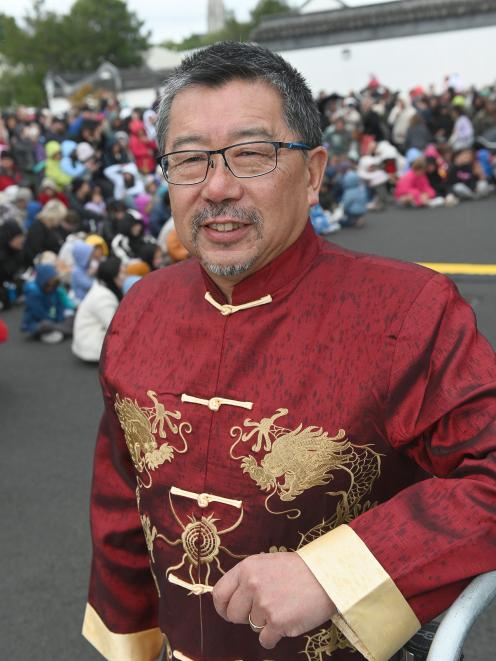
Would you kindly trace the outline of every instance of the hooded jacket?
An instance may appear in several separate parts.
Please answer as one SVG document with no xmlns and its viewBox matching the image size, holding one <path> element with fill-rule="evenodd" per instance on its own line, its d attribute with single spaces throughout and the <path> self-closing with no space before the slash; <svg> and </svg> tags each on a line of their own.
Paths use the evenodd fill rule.
<svg viewBox="0 0 496 661">
<path fill-rule="evenodd" d="M 51 179 L 55 182 L 59 189 L 62 189 L 70 184 L 72 177 L 61 169 L 61 163 L 57 157 L 57 155 L 61 153 L 61 147 L 59 143 L 55 141 L 49 141 L 46 145 L 46 153 L 45 176 Z"/>
<path fill-rule="evenodd" d="M 50 264 L 42 264 L 37 267 L 35 280 L 26 283 L 24 290 L 25 296 L 25 307 L 21 326 L 21 330 L 26 332 L 33 333 L 37 332 L 41 322 L 45 321 L 60 322 L 64 319 L 64 304 L 61 292 L 57 289 L 51 293 L 46 293 L 43 288 L 49 280 L 57 276 L 57 272 L 54 266 Z"/>
<path fill-rule="evenodd" d="M 72 350 L 74 354 L 83 360 L 90 361 L 99 361 L 105 335 L 119 303 L 119 299 L 122 295 L 114 281 L 120 270 L 121 262 L 116 257 L 112 257 L 100 264 L 95 281 L 85 298 L 81 303 L 75 316 Z"/>
<path fill-rule="evenodd" d="M 74 268 L 72 272 L 71 285 L 76 298 L 79 302 L 85 297 L 94 282 L 94 278 L 89 275 L 88 270 L 94 246 L 90 245 L 83 241 L 75 241 L 72 251 L 74 260 Z"/>
<path fill-rule="evenodd" d="M 344 212 L 346 216 L 361 216 L 366 213 L 367 207 L 367 191 L 365 186 L 361 181 L 359 175 L 354 171 L 350 170 L 345 173 L 342 180 L 343 190 L 342 202 Z"/>
<path fill-rule="evenodd" d="M 80 163 L 75 154 L 71 156 L 76 149 L 77 143 L 71 140 L 66 140 L 61 143 L 62 158 L 60 162 L 60 167 L 63 172 L 72 178 L 80 177 L 84 175 L 86 169 L 84 165 Z"/>
</svg>

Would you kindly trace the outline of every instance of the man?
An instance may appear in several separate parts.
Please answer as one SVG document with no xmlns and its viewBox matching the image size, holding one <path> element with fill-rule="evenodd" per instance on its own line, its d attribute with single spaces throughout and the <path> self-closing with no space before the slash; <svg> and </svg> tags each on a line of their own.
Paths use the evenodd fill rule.
<svg viewBox="0 0 496 661">
<path fill-rule="evenodd" d="M 316 202 L 327 154 L 320 144 L 319 118 L 304 80 L 283 59 L 255 45 L 221 43 L 188 57 L 166 84 L 157 127 L 174 219 L 180 241 L 195 258 L 147 276 L 127 294 L 108 332 L 101 365 L 106 410 L 97 442 L 92 499 L 93 567 L 83 633 L 108 660 L 154 660 L 164 640 L 164 659 L 215 661 L 266 661 L 387 659 L 425 622 L 448 606 L 472 577 L 494 566 L 494 462 L 483 461 L 494 448 L 494 360 L 488 343 L 477 335 L 471 311 L 447 279 L 420 267 L 345 251 L 316 237 L 307 221 L 309 207 Z"/>
</svg>

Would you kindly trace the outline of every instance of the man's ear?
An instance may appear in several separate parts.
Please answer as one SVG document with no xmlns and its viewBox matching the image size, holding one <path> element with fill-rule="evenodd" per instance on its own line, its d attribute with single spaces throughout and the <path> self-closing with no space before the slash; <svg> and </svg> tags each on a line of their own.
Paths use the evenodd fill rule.
<svg viewBox="0 0 496 661">
<path fill-rule="evenodd" d="M 307 196 L 309 207 L 319 202 L 319 193 L 326 166 L 327 166 L 328 156 L 327 151 L 324 147 L 320 146 L 307 152 L 307 171 L 308 175 L 307 186 Z"/>
</svg>

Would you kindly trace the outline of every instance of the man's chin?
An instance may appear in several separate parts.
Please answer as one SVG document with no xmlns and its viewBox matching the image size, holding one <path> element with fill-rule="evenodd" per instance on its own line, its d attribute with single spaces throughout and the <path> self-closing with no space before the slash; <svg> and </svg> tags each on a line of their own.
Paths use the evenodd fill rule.
<svg viewBox="0 0 496 661">
<path fill-rule="evenodd" d="M 229 264 L 210 262 L 202 259 L 202 265 L 210 274 L 226 278 L 236 278 L 249 272 L 253 267 L 256 261 L 256 257 L 243 263 L 235 263 Z"/>
</svg>

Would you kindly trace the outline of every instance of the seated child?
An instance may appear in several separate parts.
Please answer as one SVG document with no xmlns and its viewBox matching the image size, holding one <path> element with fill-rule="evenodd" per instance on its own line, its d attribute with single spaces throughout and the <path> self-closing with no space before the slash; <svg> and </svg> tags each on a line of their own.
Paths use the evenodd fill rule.
<svg viewBox="0 0 496 661">
<path fill-rule="evenodd" d="M 436 197 L 436 193 L 429 183 L 426 173 L 426 161 L 423 156 L 414 160 L 411 165 L 411 169 L 401 176 L 396 186 L 395 197 L 398 203 L 403 206 L 410 206 L 417 207 L 428 206 L 430 201 Z"/>
<path fill-rule="evenodd" d="M 34 280 L 27 282 L 24 289 L 25 299 L 25 307 L 21 325 L 21 330 L 27 333 L 32 337 L 40 340 L 45 343 L 52 344 L 61 342 L 64 338 L 72 335 L 73 317 L 66 317 L 65 313 L 70 307 L 66 300 L 65 293 L 60 285 L 60 281 L 56 268 L 51 264 L 39 264 L 36 268 L 36 275 Z"/>
</svg>

